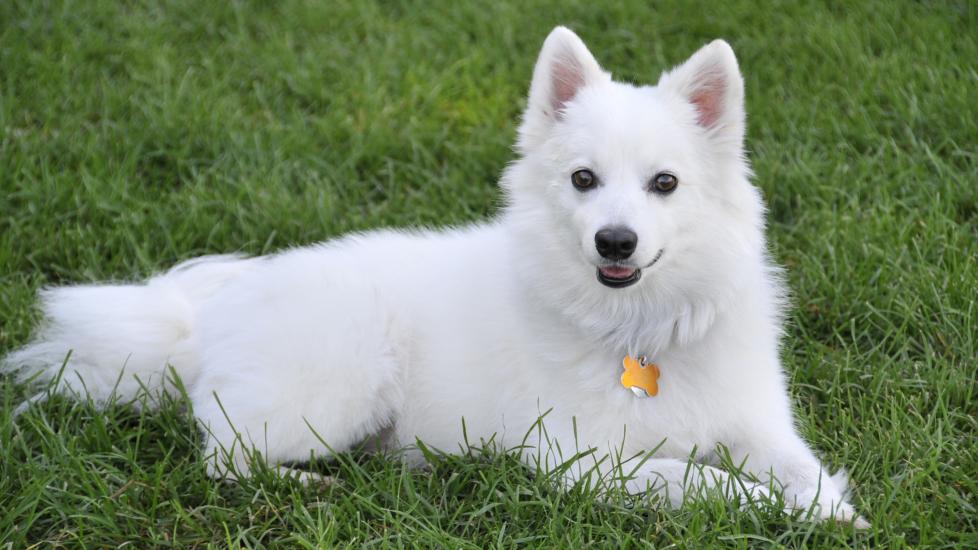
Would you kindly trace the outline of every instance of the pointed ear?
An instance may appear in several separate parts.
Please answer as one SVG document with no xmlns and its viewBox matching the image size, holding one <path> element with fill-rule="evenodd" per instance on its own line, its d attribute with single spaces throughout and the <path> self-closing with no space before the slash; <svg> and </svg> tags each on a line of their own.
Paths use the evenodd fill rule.
<svg viewBox="0 0 978 550">
<path fill-rule="evenodd" d="M 527 108 L 524 114 L 522 127 L 520 132 L 524 139 L 531 139 L 542 134 L 555 122 L 561 119 L 566 106 L 582 88 L 600 81 L 610 80 L 610 75 L 604 73 L 581 39 L 567 28 L 558 26 L 547 37 L 540 53 L 534 70 Z"/>
<path fill-rule="evenodd" d="M 695 108 L 697 116 L 697 124 L 708 131 L 708 136 L 742 147 L 745 124 L 744 95 L 743 81 L 734 52 L 727 42 L 718 39 L 703 47 L 684 63 L 661 76 L 657 87 L 676 93 Z"/>
</svg>

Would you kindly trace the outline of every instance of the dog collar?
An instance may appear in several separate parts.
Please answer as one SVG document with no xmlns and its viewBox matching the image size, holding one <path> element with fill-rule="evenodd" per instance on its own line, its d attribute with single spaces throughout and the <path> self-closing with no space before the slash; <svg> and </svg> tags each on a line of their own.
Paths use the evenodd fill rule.
<svg viewBox="0 0 978 550">
<path fill-rule="evenodd" d="M 658 379 L 660 375 L 660 369 L 653 363 L 649 363 L 644 355 L 634 358 L 627 354 L 623 360 L 624 373 L 622 374 L 620 379 L 623 387 L 631 390 L 637 397 L 652 397 L 658 394 Z"/>
</svg>

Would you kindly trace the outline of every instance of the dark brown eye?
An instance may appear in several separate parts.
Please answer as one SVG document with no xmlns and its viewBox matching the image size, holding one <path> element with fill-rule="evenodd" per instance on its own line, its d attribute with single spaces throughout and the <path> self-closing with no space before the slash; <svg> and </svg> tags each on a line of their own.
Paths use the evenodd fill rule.
<svg viewBox="0 0 978 550">
<path fill-rule="evenodd" d="M 597 183 L 597 177 L 590 170 L 584 169 L 573 172 L 571 179 L 575 188 L 580 191 L 586 191 L 592 189 Z"/>
<path fill-rule="evenodd" d="M 678 180 L 676 176 L 667 172 L 660 172 L 654 176 L 651 185 L 652 190 L 658 193 L 666 194 L 674 191 L 678 184 Z"/>
</svg>

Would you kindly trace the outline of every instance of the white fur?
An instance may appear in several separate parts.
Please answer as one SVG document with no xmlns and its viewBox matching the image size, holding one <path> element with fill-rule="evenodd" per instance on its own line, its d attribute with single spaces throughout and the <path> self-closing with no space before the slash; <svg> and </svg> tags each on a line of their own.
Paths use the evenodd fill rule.
<svg viewBox="0 0 978 550">
<path fill-rule="evenodd" d="M 164 369 L 171 364 L 188 388 L 196 416 L 209 433 L 207 451 L 215 451 L 214 475 L 247 472 L 249 460 L 235 448 L 238 435 L 273 465 L 343 450 L 377 433 L 390 448 L 409 446 L 417 439 L 446 451 L 490 439 L 507 449 L 525 442 L 539 447 L 537 467 L 551 468 L 578 450 L 595 449 L 598 474 L 608 474 L 616 460 L 635 470 L 629 489 L 667 492 L 669 501 L 679 505 L 695 483 L 723 489 L 730 498 L 767 493 L 763 485 L 740 485 L 716 467 L 718 442 L 764 484 L 773 474 L 793 508 L 817 504 L 820 517 L 857 518 L 844 496 L 845 479 L 830 477 L 796 431 L 778 354 L 782 290 L 765 250 L 762 204 L 744 157 L 743 84 L 734 54 L 726 42 L 714 41 L 661 79 L 657 88 L 615 83 L 572 32 L 557 27 L 546 40 L 537 65 L 517 144 L 520 157 L 502 177 L 508 205 L 496 220 L 466 228 L 417 232 L 377 231 L 255 259 L 216 256 L 185 263 L 140 285 L 59 287 L 42 294 L 47 321 L 34 343 L 8 357 L 7 366 L 48 381 L 56 376 L 70 350 L 59 389 L 87 392 L 97 400 L 136 394 L 140 382 L 153 390 L 166 389 Z M 594 233 L 607 225 L 627 225 L 640 237 L 633 265 L 647 265 L 661 249 L 662 256 L 634 286 L 614 290 L 597 282 Z M 638 398 L 619 383 L 624 355 L 645 354 L 661 367 L 660 392 L 655 398 Z M 648 180 L 664 169 L 678 175 L 679 187 L 668 196 L 649 192 Z M 585 167 L 602 181 L 595 190 L 579 192 L 570 184 L 571 173 Z M 692 450 L 703 468 L 686 469 Z M 531 429 L 543 414 L 545 431 Z"/>
</svg>

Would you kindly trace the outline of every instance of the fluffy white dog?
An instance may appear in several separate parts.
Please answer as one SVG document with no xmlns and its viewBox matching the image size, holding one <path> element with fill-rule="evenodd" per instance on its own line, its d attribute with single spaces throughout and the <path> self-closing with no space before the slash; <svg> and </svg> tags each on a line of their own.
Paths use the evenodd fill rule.
<svg viewBox="0 0 978 550">
<path fill-rule="evenodd" d="M 206 432 L 214 476 L 247 475 L 254 453 L 240 451 L 241 444 L 255 449 L 273 466 L 345 450 L 371 436 L 390 448 L 404 448 L 417 440 L 449 452 L 468 442 L 491 441 L 503 447 L 535 445 L 541 452 L 524 454 L 535 467 L 551 469 L 579 451 L 594 451 L 568 471 L 568 479 L 625 471 L 627 489 L 661 494 L 676 506 L 695 488 L 710 487 L 731 499 L 758 496 L 777 486 L 789 507 L 814 509 L 817 516 L 865 524 L 846 500 L 844 475 L 830 476 L 796 430 L 778 352 L 783 291 L 766 252 L 762 203 L 744 153 L 744 85 L 731 47 L 717 39 L 649 87 L 614 82 L 574 33 L 558 27 L 548 36 L 537 62 L 517 145 L 519 156 L 501 178 L 507 204 L 497 219 L 468 227 L 436 231 L 376 231 L 260 258 L 207 257 L 189 261 L 141 284 L 53 288 L 42 293 L 46 321 L 34 342 L 7 357 L 6 368 L 43 380 L 57 380 L 54 390 L 86 394 L 99 401 L 135 395 L 141 385 L 166 391 L 171 365 L 188 390 L 196 417 Z M 718 467 L 720 443 L 748 475 L 738 478 Z"/>
</svg>

